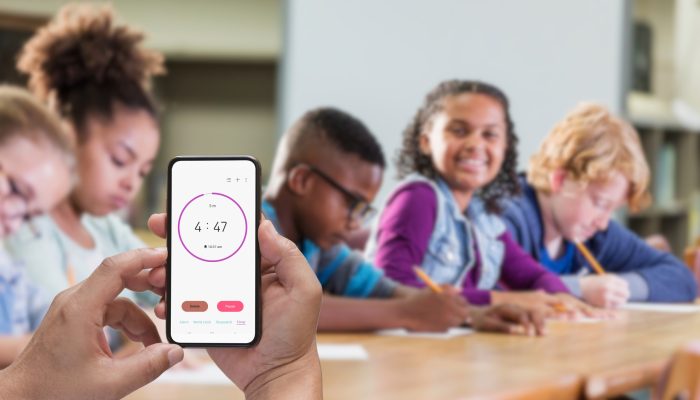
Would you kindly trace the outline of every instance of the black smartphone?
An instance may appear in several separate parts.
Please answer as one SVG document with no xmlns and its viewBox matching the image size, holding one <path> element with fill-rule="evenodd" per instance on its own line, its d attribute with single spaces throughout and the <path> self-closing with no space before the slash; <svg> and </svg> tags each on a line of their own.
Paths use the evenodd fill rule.
<svg viewBox="0 0 700 400">
<path fill-rule="evenodd" d="M 250 347 L 258 341 L 261 333 L 261 314 L 260 291 L 261 272 L 257 230 L 260 220 L 260 165 L 255 158 L 248 156 L 204 156 L 200 157 L 176 157 L 170 161 L 168 169 L 167 244 L 168 249 L 166 299 L 166 334 L 169 341 L 185 347 Z"/>
</svg>

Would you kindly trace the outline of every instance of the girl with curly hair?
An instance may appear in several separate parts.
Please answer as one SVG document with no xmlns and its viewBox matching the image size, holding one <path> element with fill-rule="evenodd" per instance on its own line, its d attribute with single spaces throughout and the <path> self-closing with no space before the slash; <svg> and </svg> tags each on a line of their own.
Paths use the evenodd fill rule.
<svg viewBox="0 0 700 400">
<path fill-rule="evenodd" d="M 437 284 L 450 284 L 461 288 L 462 295 L 473 305 L 512 303 L 539 310 L 546 315 L 553 315 L 564 307 L 573 313 L 596 314 L 594 310 L 569 295 L 566 287 L 558 277 L 538 264 L 515 243 L 498 215 L 498 201 L 502 198 L 517 193 L 517 138 L 509 112 L 508 100 L 501 90 L 484 82 L 452 80 L 442 82 L 428 94 L 423 104 L 404 133 L 403 147 L 398 158 L 398 167 L 402 180 L 389 198 L 372 236 L 368 252 L 377 266 L 383 268 L 388 276 L 404 284 L 421 287 L 425 284 L 414 275 L 413 266 L 420 266 Z"/>
<path fill-rule="evenodd" d="M 25 228 L 8 241 L 8 249 L 17 258 L 24 262 L 31 277 L 52 297 L 75 282 L 85 279 L 104 258 L 130 249 L 144 246 L 128 226 L 112 213 L 130 204 L 151 169 L 159 146 L 160 136 L 157 118 L 157 108 L 149 88 L 151 77 L 164 72 L 162 55 L 141 47 L 144 35 L 126 26 L 116 24 L 111 9 L 82 4 L 65 6 L 54 19 L 38 31 L 24 46 L 17 63 L 18 70 L 29 75 L 29 87 L 34 94 L 58 113 L 76 141 L 76 181 L 69 195 L 47 215 L 34 221 L 40 235 L 33 235 Z"/>
</svg>

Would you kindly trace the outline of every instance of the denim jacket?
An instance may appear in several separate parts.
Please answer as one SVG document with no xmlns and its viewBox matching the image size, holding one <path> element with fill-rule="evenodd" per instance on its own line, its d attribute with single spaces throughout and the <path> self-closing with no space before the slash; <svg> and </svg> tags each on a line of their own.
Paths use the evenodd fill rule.
<svg viewBox="0 0 700 400">
<path fill-rule="evenodd" d="M 504 257 L 505 247 L 498 237 L 507 230 L 500 217 L 486 212 L 484 202 L 475 195 L 471 200 L 465 216 L 460 210 L 446 182 L 439 178 L 435 181 L 418 174 L 412 174 L 403 179 L 388 199 L 392 199 L 399 190 L 407 185 L 419 182 L 427 183 L 433 188 L 437 199 L 437 212 L 435 224 L 421 266 L 429 276 L 439 284 L 452 284 L 460 287 L 468 272 L 475 264 L 474 239 L 479 250 L 481 271 L 477 285 L 478 289 L 487 290 L 494 288 L 498 282 Z M 377 250 L 377 225 L 371 234 L 366 253 L 372 260 Z"/>
</svg>

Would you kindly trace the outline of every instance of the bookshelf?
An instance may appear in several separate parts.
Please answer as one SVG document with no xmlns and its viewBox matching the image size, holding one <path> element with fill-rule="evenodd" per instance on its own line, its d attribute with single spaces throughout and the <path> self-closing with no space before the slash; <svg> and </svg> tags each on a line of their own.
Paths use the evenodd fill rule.
<svg viewBox="0 0 700 400">
<path fill-rule="evenodd" d="M 652 206 L 638 213 L 628 215 L 628 227 L 642 237 L 657 233 L 664 235 L 668 240 L 675 254 L 682 258 L 684 248 L 700 234 L 700 224 L 698 216 L 700 204 L 700 137 L 700 132 L 691 130 L 676 124 L 637 120 L 632 120 L 640 137 L 651 172 L 650 190 L 653 198 Z"/>
</svg>

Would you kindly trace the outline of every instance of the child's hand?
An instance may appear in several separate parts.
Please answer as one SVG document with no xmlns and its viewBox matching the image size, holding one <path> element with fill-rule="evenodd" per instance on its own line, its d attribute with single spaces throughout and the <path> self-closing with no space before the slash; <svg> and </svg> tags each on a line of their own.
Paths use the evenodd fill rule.
<svg viewBox="0 0 700 400">
<path fill-rule="evenodd" d="M 491 302 L 493 305 L 506 304 L 514 304 L 526 309 L 543 315 L 546 317 L 551 317 L 556 315 L 558 311 L 556 304 L 562 303 L 553 296 L 541 290 L 535 291 L 491 291 Z"/>
<path fill-rule="evenodd" d="M 581 277 L 579 281 L 581 289 L 582 298 L 588 303 L 594 306 L 604 308 L 617 308 L 623 305 L 629 300 L 630 294 L 628 282 L 623 279 L 613 274 L 608 274 L 604 275 L 593 275 Z"/>
<path fill-rule="evenodd" d="M 602 319 L 610 319 L 614 318 L 616 314 L 613 310 L 608 310 L 594 307 L 583 302 L 570 294 L 564 293 L 558 293 L 549 296 L 554 297 L 565 310 L 557 312 L 557 317 L 562 318 L 574 319 L 582 317 Z"/>
<path fill-rule="evenodd" d="M 406 327 L 410 330 L 417 331 L 445 331 L 449 328 L 462 325 L 467 319 L 470 311 L 470 307 L 466 301 L 461 295 L 458 290 L 449 285 L 442 285 L 443 293 L 435 293 L 429 288 L 422 289 L 415 294 L 404 298 L 403 303 L 401 308 Z"/>
<path fill-rule="evenodd" d="M 509 303 L 518 305 L 529 310 L 541 313 L 547 318 L 569 319 L 573 319 L 581 317 L 606 318 L 611 316 L 610 313 L 604 310 L 594 308 L 582 302 L 571 295 L 562 293 L 556 294 L 550 294 L 538 289 L 538 291 L 496 291 L 491 293 L 492 299 L 492 304 L 502 304 Z"/>
<path fill-rule="evenodd" d="M 471 326 L 476 330 L 490 332 L 497 332 L 513 334 L 522 334 L 530 336 L 536 335 L 540 336 L 545 334 L 545 317 L 542 312 L 533 309 L 529 310 L 513 304 L 500 304 L 493 306 L 483 307 L 471 306 L 469 320 Z"/>
</svg>

